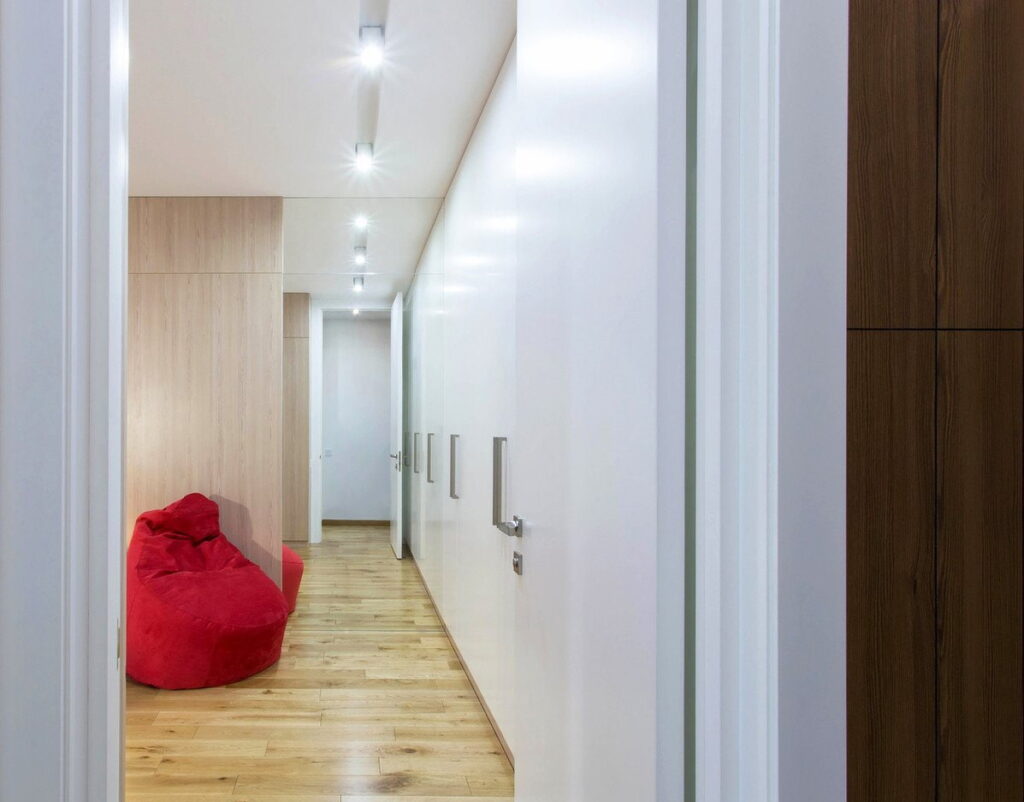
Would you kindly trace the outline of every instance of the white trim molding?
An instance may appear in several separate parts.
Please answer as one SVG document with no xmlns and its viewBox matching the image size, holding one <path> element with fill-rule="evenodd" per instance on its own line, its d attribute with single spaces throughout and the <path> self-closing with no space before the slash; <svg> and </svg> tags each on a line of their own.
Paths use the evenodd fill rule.
<svg viewBox="0 0 1024 802">
<path fill-rule="evenodd" d="M 309 364 L 310 390 L 309 394 L 310 422 L 309 430 L 310 438 L 310 501 L 309 542 L 314 544 L 322 542 L 323 530 L 323 334 L 323 325 L 325 306 L 322 300 L 311 297 L 309 329 Z"/>
<path fill-rule="evenodd" d="M 795 802 L 845 799 L 845 354 L 846 4 L 801 0 L 698 1 L 696 209 L 695 460 L 695 799 L 701 802 Z"/>
<path fill-rule="evenodd" d="M 0 0 L 0 799 L 108 802 L 121 798 L 122 670 L 119 663 L 119 622 L 122 618 L 122 369 L 127 189 L 127 30 L 125 0 Z"/>
</svg>

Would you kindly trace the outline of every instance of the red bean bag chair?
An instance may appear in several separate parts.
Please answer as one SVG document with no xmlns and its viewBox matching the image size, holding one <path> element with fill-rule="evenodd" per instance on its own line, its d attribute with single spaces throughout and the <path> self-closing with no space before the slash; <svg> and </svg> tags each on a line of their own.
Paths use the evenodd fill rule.
<svg viewBox="0 0 1024 802">
<path fill-rule="evenodd" d="M 304 563 L 300 556 L 286 545 L 282 545 L 282 588 L 290 613 L 296 610 L 297 598 L 304 570 Z"/>
<path fill-rule="evenodd" d="M 138 682 L 165 689 L 199 688 L 233 683 L 263 670 L 279 660 L 288 613 L 287 603 L 280 589 L 258 566 L 245 558 L 220 530 L 218 504 L 195 492 L 161 510 L 147 512 L 138 517 L 127 557 L 127 674 Z"/>
</svg>

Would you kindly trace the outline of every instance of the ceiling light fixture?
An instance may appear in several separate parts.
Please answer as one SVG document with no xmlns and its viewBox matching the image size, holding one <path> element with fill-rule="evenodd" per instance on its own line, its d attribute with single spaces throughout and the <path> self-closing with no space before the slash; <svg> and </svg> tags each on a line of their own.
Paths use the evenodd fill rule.
<svg viewBox="0 0 1024 802">
<path fill-rule="evenodd" d="M 353 221 L 354 226 L 358 229 L 363 230 L 368 227 L 368 216 L 360 214 L 355 217 Z"/>
<path fill-rule="evenodd" d="M 365 246 L 357 246 L 354 250 L 355 252 L 354 261 L 356 265 L 362 266 L 366 264 L 367 259 Z"/>
<path fill-rule="evenodd" d="M 360 314 L 360 310 L 357 308 L 356 308 L 352 310 L 352 314 L 353 316 L 357 316 Z"/>
<path fill-rule="evenodd" d="M 366 70 L 373 71 L 380 67 L 383 61 L 384 37 L 383 27 L 377 26 L 365 26 L 360 28 L 360 61 Z"/>
<path fill-rule="evenodd" d="M 353 290 L 358 293 L 363 291 L 364 287 L 364 276 L 355 276 L 353 279 Z"/>
<path fill-rule="evenodd" d="M 355 167 L 360 172 L 368 172 L 374 165 L 373 143 L 357 143 L 355 147 Z"/>
</svg>

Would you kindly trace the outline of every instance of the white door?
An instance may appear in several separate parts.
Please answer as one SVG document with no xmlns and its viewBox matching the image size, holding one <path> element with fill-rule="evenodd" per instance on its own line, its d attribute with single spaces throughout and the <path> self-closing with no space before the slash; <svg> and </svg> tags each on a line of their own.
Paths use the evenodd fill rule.
<svg viewBox="0 0 1024 802">
<path fill-rule="evenodd" d="M 390 348 L 391 370 L 391 406 L 390 455 L 392 461 L 390 527 L 392 547 L 397 558 L 401 559 L 403 555 L 402 519 L 403 507 L 402 489 L 403 447 L 403 295 L 399 292 L 393 302 L 391 313 L 391 341 Z"/>
<path fill-rule="evenodd" d="M 515 638 L 517 731 L 515 797 L 522 802 L 653 800 L 661 797 L 655 783 L 657 696 L 661 675 L 657 669 L 657 407 L 659 207 L 659 13 L 675 4 L 607 0 L 580 25 L 583 0 L 519 0 L 517 95 L 518 115 L 515 429 L 508 442 L 509 494 L 505 513 L 523 518 L 522 538 L 511 539 L 520 553 Z"/>
</svg>

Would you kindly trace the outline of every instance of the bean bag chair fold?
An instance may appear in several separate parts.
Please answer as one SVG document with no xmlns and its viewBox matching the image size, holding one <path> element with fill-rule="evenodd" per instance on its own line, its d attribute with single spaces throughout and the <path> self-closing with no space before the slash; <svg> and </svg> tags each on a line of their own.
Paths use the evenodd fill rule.
<svg viewBox="0 0 1024 802">
<path fill-rule="evenodd" d="M 230 684 L 264 670 L 279 660 L 289 608 L 280 589 L 257 565 L 246 559 L 219 529 L 219 510 L 215 502 L 195 492 L 161 510 L 143 513 L 137 520 L 127 557 L 127 674 L 138 682 L 165 689 L 197 688 Z"/>
<path fill-rule="evenodd" d="M 290 613 L 296 609 L 298 593 L 304 571 L 304 563 L 301 557 L 286 545 L 282 545 L 282 588 Z"/>
</svg>

